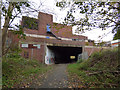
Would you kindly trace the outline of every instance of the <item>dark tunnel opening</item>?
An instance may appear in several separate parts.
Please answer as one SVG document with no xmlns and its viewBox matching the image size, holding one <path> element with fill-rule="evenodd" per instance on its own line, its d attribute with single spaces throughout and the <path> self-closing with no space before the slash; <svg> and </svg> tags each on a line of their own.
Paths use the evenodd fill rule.
<svg viewBox="0 0 120 90">
<path fill-rule="evenodd" d="M 82 47 L 70 47 L 56 46 L 48 46 L 48 48 L 54 52 L 55 56 L 55 62 L 54 60 L 55 64 L 69 63 L 72 63 L 77 61 L 78 57 L 78 55 L 82 53 Z"/>
</svg>

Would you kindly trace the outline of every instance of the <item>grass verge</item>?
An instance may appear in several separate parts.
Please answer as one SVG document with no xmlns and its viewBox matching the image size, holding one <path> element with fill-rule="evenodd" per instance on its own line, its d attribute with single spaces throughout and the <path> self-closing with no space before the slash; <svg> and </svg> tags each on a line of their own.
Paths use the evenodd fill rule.
<svg viewBox="0 0 120 90">
<path fill-rule="evenodd" d="M 42 74 L 46 72 L 52 68 L 51 66 L 48 66 L 44 64 L 39 63 L 37 60 L 33 60 L 25 59 L 20 56 L 17 54 L 8 54 L 10 55 L 5 55 L 7 56 L 3 57 L 2 66 L 2 88 L 18 88 L 25 87 L 29 87 L 29 86 L 32 82 L 34 79 L 38 77 L 38 75 Z"/>
<path fill-rule="evenodd" d="M 119 76 L 120 78 L 120 71 L 119 73 L 120 67 L 120 66 L 118 62 L 119 58 L 117 57 L 119 57 L 118 52 L 118 48 L 114 48 L 116 49 L 106 50 L 105 50 L 101 52 L 97 52 L 93 54 L 92 55 L 88 60 L 84 61 L 81 63 L 69 64 L 68 66 L 68 70 L 70 77 L 72 77 L 76 75 L 78 75 L 75 77 L 78 77 L 76 81 L 77 86 L 75 87 L 80 87 L 78 86 L 82 83 L 83 87 L 90 88 L 113 88 L 120 87 L 120 81 Z M 81 82 L 81 83 L 77 83 L 80 82 Z"/>
</svg>

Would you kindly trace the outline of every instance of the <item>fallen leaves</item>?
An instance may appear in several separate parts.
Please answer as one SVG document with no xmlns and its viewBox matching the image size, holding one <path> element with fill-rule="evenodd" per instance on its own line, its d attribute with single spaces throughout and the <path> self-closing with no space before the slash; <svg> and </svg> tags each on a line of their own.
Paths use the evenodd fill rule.
<svg viewBox="0 0 120 90">
<path fill-rule="evenodd" d="M 75 74 L 73 75 L 69 75 L 68 78 L 68 88 L 86 88 L 86 87 L 83 83 L 81 79 Z"/>
</svg>

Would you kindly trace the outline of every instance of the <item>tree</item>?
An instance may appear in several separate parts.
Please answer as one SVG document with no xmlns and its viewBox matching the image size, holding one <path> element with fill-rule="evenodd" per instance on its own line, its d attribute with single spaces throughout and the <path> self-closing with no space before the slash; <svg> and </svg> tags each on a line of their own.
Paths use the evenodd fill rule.
<svg viewBox="0 0 120 90">
<path fill-rule="evenodd" d="M 2 15 L 4 16 L 5 20 L 2 31 L 2 55 L 3 55 L 8 51 L 5 51 L 5 46 L 7 35 L 8 29 L 13 27 L 10 27 L 10 25 L 18 15 L 19 14 L 21 13 L 21 8 L 24 4 L 26 6 L 24 7 L 29 7 L 30 5 L 26 2 L 4 2 L 6 3 L 2 5 Z M 16 13 L 17 11 L 16 15 L 13 15 L 13 10 L 15 10 L 16 8 Z M 19 34 L 24 35 L 23 32 L 20 31 L 23 29 L 21 29 L 18 31 L 22 33 Z M 8 4 L 8 7 L 4 5 Z M 16 26 L 18 27 L 17 24 Z M 7 48 L 6 50 L 8 50 Z"/>
<path fill-rule="evenodd" d="M 114 36 L 113 40 L 115 40 L 120 39 L 120 28 Z"/>
<path fill-rule="evenodd" d="M 28 2 L 16 2 L 18 1 L 14 2 L 9 2 L 9 0 L 5 0 L 7 1 L 2 2 L 1 7 L 2 21 L 4 18 L 4 22 L 2 30 L 2 55 L 5 55 L 8 51 L 10 47 L 10 45 L 7 49 L 5 46 L 6 46 L 5 43 L 6 45 L 6 40 L 8 32 L 9 29 L 13 29 L 13 33 L 17 34 L 20 38 L 24 38 L 25 36 L 24 32 L 23 34 L 23 30 L 22 26 L 17 24 L 13 25 L 12 24 L 16 18 L 19 18 L 17 17 L 24 15 L 22 14 L 26 14 L 32 12 L 32 13 L 35 12 L 39 12 L 40 9 L 42 5 L 42 4 L 41 2 L 39 8 L 35 9 L 37 8 L 32 8 L 33 4 L 32 3 L 27 1 Z"/>
<path fill-rule="evenodd" d="M 79 31 L 92 30 L 94 28 L 102 28 L 102 30 L 104 30 L 110 27 L 114 27 L 113 28 L 112 32 L 115 33 L 117 32 L 119 27 L 120 27 L 120 4 L 119 0 L 118 2 L 97 2 L 93 1 L 89 2 L 90 1 L 80 2 L 76 2 L 76 0 L 70 1 L 72 2 L 67 2 L 64 0 L 60 2 L 58 2 L 57 1 L 56 6 L 61 8 L 62 9 L 63 9 L 67 8 L 68 11 L 63 23 L 66 24 L 72 25 L 73 26 L 77 26 L 77 31 L 75 32 Z"/>
</svg>

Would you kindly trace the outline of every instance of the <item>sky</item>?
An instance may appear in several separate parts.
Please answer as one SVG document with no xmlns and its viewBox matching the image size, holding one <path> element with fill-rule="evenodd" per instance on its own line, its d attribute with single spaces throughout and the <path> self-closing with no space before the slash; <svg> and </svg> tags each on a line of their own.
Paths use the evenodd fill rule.
<svg viewBox="0 0 120 90">
<path fill-rule="evenodd" d="M 30 0 L 28 1 L 32 2 L 33 6 L 33 8 L 39 9 L 40 12 L 44 12 L 50 14 L 54 15 L 53 16 L 53 22 L 60 23 L 62 23 L 64 19 L 65 15 L 66 16 L 68 8 L 64 10 L 60 10 L 60 8 L 58 7 L 56 7 L 56 2 L 58 1 L 62 1 L 60 0 Z M 112 28 L 107 28 L 107 30 L 102 31 L 102 30 L 98 28 L 96 29 L 94 29 L 90 31 L 85 31 L 85 33 L 79 34 L 75 33 L 75 27 L 73 27 L 73 34 L 78 35 L 83 35 L 89 37 L 87 38 L 92 40 L 99 41 L 111 41 L 113 38 L 113 34 L 108 32 L 112 31 Z M 28 14 L 28 16 L 36 18 L 38 17 L 38 13 L 30 13 L 32 14 Z M 21 18 L 16 18 L 15 24 L 21 21 Z M 102 39 L 98 38 L 101 36 L 106 36 Z M 26 16 L 26 14 L 23 15 Z M 21 15 L 20 17 L 22 17 Z M 110 34 L 107 34 L 108 33 Z"/>
<path fill-rule="evenodd" d="M 56 2 L 61 0 L 40 0 L 42 1 L 38 0 L 29 0 L 32 1 L 36 3 L 36 7 L 38 4 L 38 7 L 41 2 L 43 5 L 44 6 L 42 6 L 40 11 L 43 12 L 50 14 L 54 15 L 53 16 L 53 22 L 61 23 L 64 19 L 64 17 L 65 17 L 67 13 L 67 9 L 63 10 L 59 10 L 61 9 L 58 7 L 56 7 Z M 75 33 L 75 27 L 73 27 L 73 34 L 78 35 L 83 35 L 88 37 L 88 39 L 89 39 L 97 41 L 111 41 L 113 38 L 114 34 L 110 32 L 112 31 L 112 28 L 106 28 L 108 29 L 103 31 L 102 29 L 97 28 L 90 31 L 86 31 L 85 33 L 79 34 Z M 103 36 L 103 37 L 101 40 L 101 36 Z"/>
</svg>

